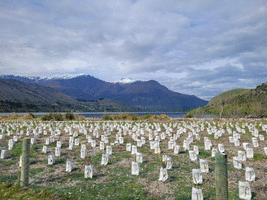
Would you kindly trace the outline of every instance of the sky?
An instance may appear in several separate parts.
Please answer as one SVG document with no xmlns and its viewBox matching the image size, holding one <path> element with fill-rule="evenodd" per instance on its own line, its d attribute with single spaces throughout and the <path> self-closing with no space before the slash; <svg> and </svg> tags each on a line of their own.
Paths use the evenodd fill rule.
<svg viewBox="0 0 267 200">
<path fill-rule="evenodd" d="M 154 80 L 176 92 L 192 95 L 208 100 L 218 94 L 231 89 L 242 88 L 253 88 L 267 81 L 267 0 L 261 0 L 157 0 L 45 0 L 0 0 L 0 75 L 39 76 L 43 78 L 60 77 L 66 75 L 88 74 L 104 81 L 111 82 L 124 78 L 143 81 Z"/>
</svg>

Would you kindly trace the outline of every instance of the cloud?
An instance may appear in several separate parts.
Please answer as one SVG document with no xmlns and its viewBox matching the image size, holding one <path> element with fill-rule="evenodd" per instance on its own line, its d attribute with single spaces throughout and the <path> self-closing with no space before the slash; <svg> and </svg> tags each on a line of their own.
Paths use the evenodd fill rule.
<svg viewBox="0 0 267 200">
<path fill-rule="evenodd" d="M 23 0 L 12 1 L 2 0 L 0 4 L 0 21 L 1 25 L 0 40 L 0 74 L 55 76 L 66 74 L 72 75 L 82 73 L 88 74 L 110 82 L 125 77 L 141 80 L 155 80 L 175 91 L 188 94 L 194 94 L 208 100 L 217 94 L 226 90 L 241 87 L 251 88 L 266 81 L 267 72 L 266 67 L 267 3 L 263 0 L 251 1 L 247 0 L 227 1 L 199 1 L 195 0 L 183 1 L 171 0 L 167 1 L 157 0 L 142 0 L 80 1 L 75 0 L 54 1 L 50 0 L 44 1 L 37 0 L 29 1 Z"/>
</svg>

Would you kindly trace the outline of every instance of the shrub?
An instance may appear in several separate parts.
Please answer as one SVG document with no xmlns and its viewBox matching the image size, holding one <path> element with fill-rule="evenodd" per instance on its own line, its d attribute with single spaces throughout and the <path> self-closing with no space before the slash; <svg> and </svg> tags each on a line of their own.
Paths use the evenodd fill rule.
<svg viewBox="0 0 267 200">
<path fill-rule="evenodd" d="M 56 121 L 63 121 L 64 119 L 62 114 L 58 113 L 57 113 L 53 115 L 53 119 Z"/>
<path fill-rule="evenodd" d="M 194 115 L 191 113 L 190 112 L 186 113 L 183 117 L 184 118 L 194 118 Z"/>
<path fill-rule="evenodd" d="M 138 116 L 135 114 L 131 114 L 130 117 L 131 115 L 131 120 L 135 120 L 134 121 L 138 120 Z"/>
<path fill-rule="evenodd" d="M 145 114 L 143 118 L 145 119 L 148 119 L 152 117 L 152 114 L 147 114 L 146 116 Z"/>
<path fill-rule="evenodd" d="M 113 119 L 110 115 L 104 114 L 105 115 L 101 118 L 104 120 L 113 120 Z"/>
<path fill-rule="evenodd" d="M 49 121 L 53 120 L 53 116 L 52 113 L 48 113 L 50 114 L 43 115 L 41 118 L 41 120 L 45 121 Z"/>
<path fill-rule="evenodd" d="M 75 118 L 73 113 L 67 112 L 65 115 L 65 119 L 68 120 L 73 120 Z"/>
</svg>

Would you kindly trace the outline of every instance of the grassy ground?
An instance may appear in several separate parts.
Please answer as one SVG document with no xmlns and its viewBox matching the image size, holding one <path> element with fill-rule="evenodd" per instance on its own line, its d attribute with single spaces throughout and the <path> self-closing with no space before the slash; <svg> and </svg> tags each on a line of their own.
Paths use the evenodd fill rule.
<svg viewBox="0 0 267 200">
<path fill-rule="evenodd" d="M 190 161 L 188 151 L 183 151 L 179 154 L 175 155 L 172 150 L 168 149 L 168 143 L 169 136 L 160 142 L 161 154 L 172 157 L 173 163 L 173 170 L 168 170 L 169 180 L 163 183 L 159 181 L 159 172 L 161 165 L 161 161 L 157 155 L 150 148 L 148 137 L 148 132 L 145 130 L 146 143 L 141 147 L 137 147 L 138 152 L 143 153 L 143 163 L 140 163 L 140 176 L 131 176 L 131 163 L 133 160 L 133 156 L 130 152 L 126 152 L 126 143 L 112 146 L 113 153 L 107 166 L 102 166 L 101 161 L 103 150 L 99 150 L 99 142 L 100 138 L 95 138 L 91 132 L 87 131 L 97 143 L 96 148 L 92 148 L 82 133 L 79 133 L 80 143 L 86 145 L 88 150 L 90 151 L 85 159 L 80 159 L 80 146 L 75 146 L 73 151 L 65 150 L 68 146 L 69 134 L 62 131 L 61 135 L 57 137 L 55 141 L 49 145 L 49 154 L 54 154 L 57 139 L 63 142 L 63 149 L 60 157 L 56 157 L 56 163 L 52 166 L 47 164 L 47 155 L 41 153 L 45 138 L 50 136 L 49 130 L 47 136 L 40 134 L 40 138 L 31 148 L 30 181 L 30 188 L 22 188 L 18 186 L 20 175 L 20 169 L 18 165 L 21 152 L 22 137 L 15 145 L 12 150 L 8 152 L 8 158 L 0 161 L 0 180 L 2 184 L 0 190 L 0 195 L 5 199 L 35 199 L 39 196 L 44 199 L 191 199 L 192 187 L 192 169 L 199 169 L 199 162 Z M 215 199 L 215 169 L 214 158 L 211 157 L 211 151 L 204 150 L 204 137 L 209 137 L 212 141 L 214 148 L 221 142 L 225 146 L 229 164 L 228 168 L 229 182 L 229 199 L 238 199 L 238 181 L 245 181 L 244 175 L 245 171 L 236 169 L 231 165 L 233 157 L 237 155 L 237 150 L 241 150 L 243 146 L 237 147 L 230 143 L 228 138 L 229 134 L 226 132 L 220 139 L 214 139 L 214 135 L 208 135 L 206 129 L 199 132 L 201 138 L 199 142 L 195 138 L 191 146 L 191 150 L 194 144 L 199 147 L 199 153 L 198 157 L 209 161 L 209 166 L 210 172 L 203 175 L 204 184 L 200 185 L 195 185 L 194 187 L 202 188 L 204 199 Z M 254 159 L 247 159 L 245 165 L 261 168 L 256 170 L 256 181 L 251 183 L 253 194 L 253 199 L 267 199 L 264 190 L 265 180 L 267 173 L 262 169 L 267 165 L 267 160 L 262 148 L 266 146 L 266 141 L 260 141 L 260 148 L 254 148 Z M 94 165 L 94 177 L 91 179 L 84 179 L 84 166 L 90 164 Z M 202 123 L 201 121 L 184 119 L 176 121 L 182 127 L 186 125 L 182 122 L 189 124 L 195 123 L 196 128 Z M 66 160 L 71 158 L 74 162 L 74 168 L 72 172 L 66 172 Z M 213 126 L 225 128 L 225 120 L 214 120 L 209 122 Z M 251 135 L 248 131 L 244 134 L 242 134 L 240 143 L 247 142 L 251 143 Z M 183 133 L 176 143 L 182 147 L 183 145 L 183 140 L 187 138 L 189 130 L 187 128 L 187 133 Z M 6 136 L 5 139 L 0 141 L 0 147 L 7 147 L 8 140 L 14 136 Z M 129 142 L 134 145 L 138 144 L 128 135 L 122 135 L 125 141 Z M 113 142 L 118 131 L 115 127 L 108 139 Z M 99 130 L 100 134 L 104 133 L 103 127 L 105 123 L 103 121 Z M 74 122 L 62 122 L 63 127 L 67 125 L 71 126 Z M 253 123 L 260 124 L 260 121 L 248 121 L 248 123 Z M 90 122 L 85 123 L 86 129 L 90 128 Z M 74 126 L 73 131 L 79 132 L 79 128 Z M 54 122 L 50 127 L 55 127 L 58 122 Z M 267 135 L 260 128 L 260 134 Z M 23 125 L 17 132 L 26 128 Z M 32 126 L 38 127 L 38 124 L 33 123 Z M 160 133 L 166 131 L 161 125 L 162 129 Z M 177 127 L 171 132 L 176 133 Z M 73 124 L 78 125 L 79 121 Z M 239 125 L 243 122 L 239 120 Z"/>
</svg>

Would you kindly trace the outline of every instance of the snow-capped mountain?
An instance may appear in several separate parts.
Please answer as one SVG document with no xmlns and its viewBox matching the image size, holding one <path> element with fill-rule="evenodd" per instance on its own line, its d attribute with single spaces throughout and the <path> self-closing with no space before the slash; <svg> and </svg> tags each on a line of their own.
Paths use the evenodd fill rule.
<svg viewBox="0 0 267 200">
<path fill-rule="evenodd" d="M 123 78 L 121 79 L 113 82 L 115 83 L 119 83 L 124 84 L 136 82 L 137 81 L 130 79 L 132 78 Z"/>
</svg>

